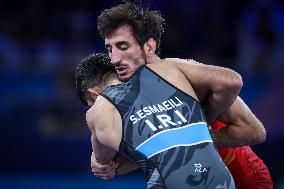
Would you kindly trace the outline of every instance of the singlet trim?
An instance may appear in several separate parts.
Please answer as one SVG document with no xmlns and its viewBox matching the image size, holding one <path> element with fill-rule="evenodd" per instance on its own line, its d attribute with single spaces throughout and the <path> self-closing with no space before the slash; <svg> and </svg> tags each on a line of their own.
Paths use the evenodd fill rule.
<svg viewBox="0 0 284 189">
<path fill-rule="evenodd" d="M 199 122 L 195 123 L 189 124 L 183 127 L 175 128 L 162 131 L 152 136 L 138 146 L 137 146 L 135 150 L 140 152 L 145 155 L 148 159 L 157 154 L 172 148 L 182 146 L 192 146 L 206 142 L 213 142 L 211 137 L 208 131 L 207 123 L 205 122 Z M 171 140 L 167 139 L 171 138 Z"/>
<path fill-rule="evenodd" d="M 157 133 L 156 133 L 150 137 L 156 137 L 154 136 L 160 135 L 164 133 L 176 130 L 181 130 L 187 127 L 195 126 L 196 125 L 204 124 L 208 125 L 207 124 L 206 122 L 195 122 L 197 123 L 193 123 L 183 126 L 184 127 L 179 127 L 165 130 L 161 131 Z M 149 141 L 150 140 L 152 139 L 150 138 L 149 138 L 136 147 L 137 148 L 138 148 Z"/>
</svg>

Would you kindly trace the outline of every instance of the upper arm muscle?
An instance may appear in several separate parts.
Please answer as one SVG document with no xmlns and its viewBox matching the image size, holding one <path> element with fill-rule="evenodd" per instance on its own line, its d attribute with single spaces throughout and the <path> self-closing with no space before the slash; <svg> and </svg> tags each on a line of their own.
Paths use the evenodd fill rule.
<svg viewBox="0 0 284 189">
<path fill-rule="evenodd" d="M 110 160 L 117 154 L 116 150 L 118 150 L 117 146 L 119 146 L 119 144 L 117 138 L 117 129 L 115 129 L 118 125 L 114 125 L 115 121 L 114 111 L 110 109 L 112 105 L 102 97 L 98 97 L 98 98 L 95 104 L 87 113 L 87 119 L 88 125 L 90 128 L 94 136 L 92 136 L 92 145 L 95 151 L 99 153 L 95 153 L 98 161 L 100 160 L 103 161 Z"/>
</svg>

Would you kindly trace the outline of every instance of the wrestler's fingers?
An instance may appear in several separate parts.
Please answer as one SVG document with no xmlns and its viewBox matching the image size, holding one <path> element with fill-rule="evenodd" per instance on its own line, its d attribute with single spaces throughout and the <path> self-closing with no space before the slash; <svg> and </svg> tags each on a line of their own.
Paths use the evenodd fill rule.
<svg viewBox="0 0 284 189">
<path fill-rule="evenodd" d="M 109 180 L 115 176 L 116 175 L 109 175 L 111 176 L 99 177 L 105 180 Z"/>
<path fill-rule="evenodd" d="M 91 157 L 91 162 L 92 162 L 97 165 L 101 165 L 103 164 L 98 163 L 95 155 L 93 151 Z M 103 165 L 110 165 L 117 163 L 116 162 L 112 160 L 107 163 Z"/>
<path fill-rule="evenodd" d="M 100 178 L 107 179 L 109 179 L 115 176 L 115 173 L 109 174 L 99 173 L 97 174 L 93 174 L 96 176 Z"/>
<path fill-rule="evenodd" d="M 109 168 L 113 166 L 111 163 L 106 164 L 102 164 L 98 163 L 96 159 L 91 159 L 91 166 L 92 168 L 96 168 L 102 170 L 108 169 Z"/>
<path fill-rule="evenodd" d="M 117 168 L 119 166 L 116 164 L 110 165 L 106 164 L 108 165 L 96 164 L 91 164 L 92 171 L 93 169 L 95 170 L 99 170 L 103 172 L 108 172 L 112 170 Z"/>
<path fill-rule="evenodd" d="M 114 165 L 113 166 L 106 168 L 103 170 L 100 171 L 102 172 L 109 173 L 114 172 L 116 172 L 114 171 L 118 168 L 116 167 L 118 166 Z"/>
<path fill-rule="evenodd" d="M 96 169 L 92 169 L 92 172 L 96 174 L 111 174 L 116 171 L 114 170 L 116 169 L 111 169 L 107 171 L 104 171 Z"/>
<path fill-rule="evenodd" d="M 107 168 L 109 169 L 100 170 L 102 169 L 92 168 L 92 172 L 98 174 L 99 172 L 99 174 L 103 173 L 106 174 L 114 174 L 118 166 L 119 165 L 115 165 L 111 167 Z"/>
<path fill-rule="evenodd" d="M 102 173 L 94 172 L 93 174 L 98 177 L 107 177 L 113 175 L 113 173 Z"/>
<path fill-rule="evenodd" d="M 113 176 L 111 177 L 102 177 L 103 180 L 109 180 L 113 178 Z"/>
</svg>

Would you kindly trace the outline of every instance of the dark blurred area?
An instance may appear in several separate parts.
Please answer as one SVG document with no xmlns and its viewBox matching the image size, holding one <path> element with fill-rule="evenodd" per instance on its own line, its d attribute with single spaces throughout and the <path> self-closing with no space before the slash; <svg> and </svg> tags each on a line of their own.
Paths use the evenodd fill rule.
<svg viewBox="0 0 284 189">
<path fill-rule="evenodd" d="M 93 52 L 105 52 L 104 43 L 96 28 L 96 20 L 101 11 L 122 2 L 117 0 L 98 1 L 88 0 L 77 1 L 59 0 L 38 1 L 34 0 L 20 1 L 19 0 L 1 1 L 0 12 L 0 103 L 0 121 L 1 125 L 0 140 L 1 151 L 0 160 L 0 188 L 130 188 L 145 188 L 143 177 L 139 171 L 107 182 L 94 177 L 91 171 L 89 162 L 91 153 L 90 134 L 85 121 L 85 113 L 87 108 L 82 106 L 77 96 L 73 77 L 76 66 L 84 57 Z M 244 86 L 240 95 L 246 102 L 263 123 L 267 131 L 267 139 L 265 143 L 253 146 L 256 153 L 264 160 L 270 171 L 276 188 L 284 188 L 284 169 L 281 154 L 284 144 L 284 128 L 282 124 L 284 120 L 284 104 L 281 98 L 284 96 L 284 1 L 271 0 L 239 1 L 213 0 L 176 0 L 148 0 L 151 4 L 151 9 L 159 9 L 166 20 L 165 32 L 162 41 L 162 50 L 161 57 L 169 57 L 192 58 L 200 62 L 228 67 L 237 71 L 243 76 Z"/>
</svg>

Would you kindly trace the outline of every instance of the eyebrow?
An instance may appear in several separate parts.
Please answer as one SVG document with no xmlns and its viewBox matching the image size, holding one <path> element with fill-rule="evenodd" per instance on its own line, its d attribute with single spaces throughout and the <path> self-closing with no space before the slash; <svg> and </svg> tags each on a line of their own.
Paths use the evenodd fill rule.
<svg viewBox="0 0 284 189">
<path fill-rule="evenodd" d="M 125 45 L 129 45 L 129 42 L 127 41 L 120 41 L 115 43 L 116 46 Z M 112 46 L 109 44 L 105 44 L 106 49 L 107 48 Z"/>
</svg>

